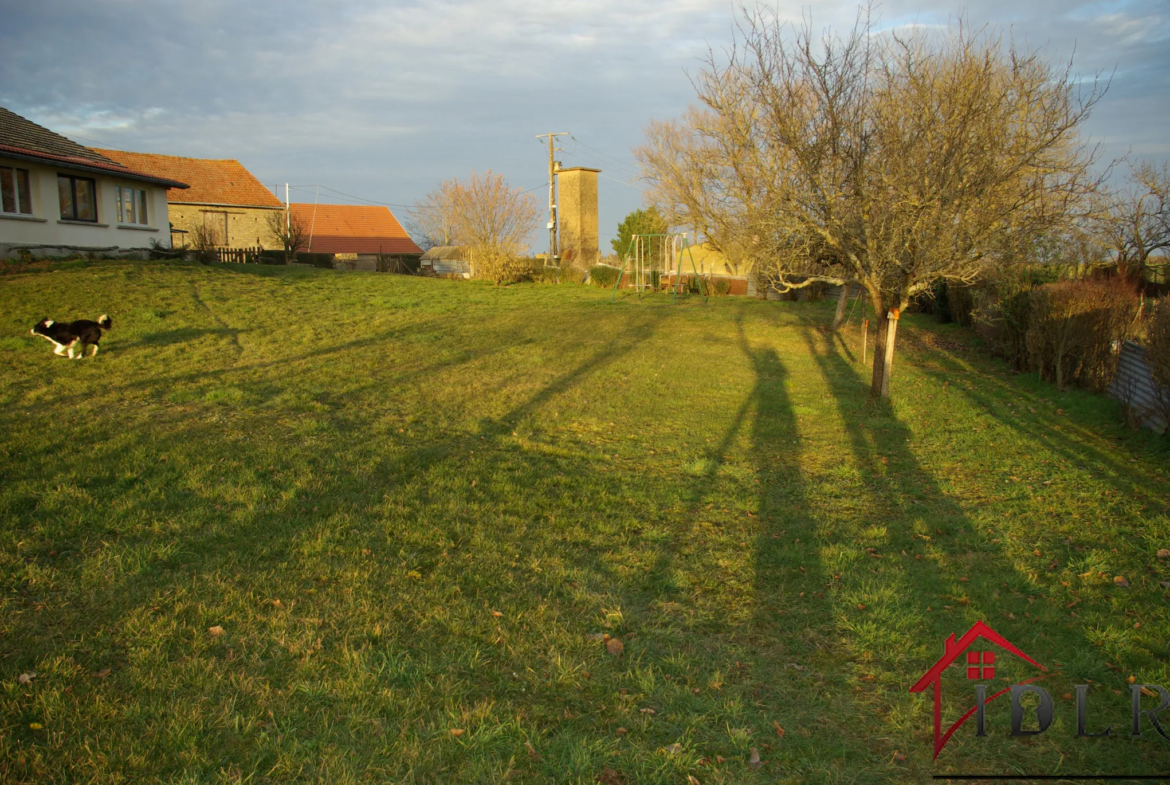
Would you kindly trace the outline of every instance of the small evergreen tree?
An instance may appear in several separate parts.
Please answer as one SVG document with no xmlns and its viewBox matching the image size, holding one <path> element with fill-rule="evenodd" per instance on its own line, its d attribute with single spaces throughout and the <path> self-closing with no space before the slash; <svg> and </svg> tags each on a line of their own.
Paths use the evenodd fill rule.
<svg viewBox="0 0 1170 785">
<path fill-rule="evenodd" d="M 619 259 L 624 259 L 629 249 L 632 236 L 636 234 L 666 234 L 669 230 L 669 226 L 656 207 L 652 206 L 644 210 L 638 209 L 628 214 L 618 226 L 618 236 L 610 242 Z M 651 243 L 652 258 L 660 263 L 661 250 L 660 243 Z"/>
</svg>

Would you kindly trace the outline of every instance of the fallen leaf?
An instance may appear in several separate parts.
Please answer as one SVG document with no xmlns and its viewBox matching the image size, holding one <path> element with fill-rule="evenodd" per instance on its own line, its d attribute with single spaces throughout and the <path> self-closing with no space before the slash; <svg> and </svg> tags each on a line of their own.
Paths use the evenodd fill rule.
<svg viewBox="0 0 1170 785">
<path fill-rule="evenodd" d="M 907 760 L 907 756 L 899 751 L 895 751 L 893 758 L 896 762 L 903 762 Z"/>
<path fill-rule="evenodd" d="M 1140 690 L 1141 694 L 1148 697 L 1157 697 L 1158 695 L 1154 691 L 1143 685 Z"/>
<path fill-rule="evenodd" d="M 680 743 L 675 743 L 666 747 L 666 751 L 670 754 L 677 754 L 682 751 L 682 747 Z"/>
<path fill-rule="evenodd" d="M 774 727 L 776 731 L 778 737 L 784 738 L 786 731 L 779 725 L 778 721 L 774 721 Z"/>
<path fill-rule="evenodd" d="M 1041 551 L 1039 549 L 1035 549 L 1034 552 L 1034 556 L 1038 557 L 1042 555 Z"/>
<path fill-rule="evenodd" d="M 499 618 L 503 616 L 503 613 L 498 611 L 493 610 L 490 614 L 494 617 Z"/>
<path fill-rule="evenodd" d="M 687 779 L 688 785 L 701 785 L 700 781 L 692 775 L 687 775 Z"/>
<path fill-rule="evenodd" d="M 30 671 L 31 672 L 26 672 L 19 675 L 17 680 L 19 684 L 25 685 L 29 684 L 37 674 Z"/>
<path fill-rule="evenodd" d="M 602 770 L 597 779 L 598 785 L 624 785 L 627 781 L 625 775 L 607 767 Z"/>
<path fill-rule="evenodd" d="M 749 765 L 754 769 L 758 769 L 762 764 L 759 752 L 757 748 L 753 747 L 750 750 Z"/>
<path fill-rule="evenodd" d="M 43 729 L 43 725 L 37 722 L 33 722 L 28 725 L 31 730 L 39 730 Z"/>
<path fill-rule="evenodd" d="M 602 633 L 591 633 L 587 635 L 587 638 L 593 641 L 603 641 L 607 639 L 606 635 Z"/>
<path fill-rule="evenodd" d="M 111 669 L 107 667 L 93 674 L 93 677 L 99 679 L 104 679 L 110 675 Z"/>
<path fill-rule="evenodd" d="M 1072 700 L 1073 697 L 1071 693 L 1064 693 L 1062 697 L 1065 700 Z"/>
<path fill-rule="evenodd" d="M 282 607 L 282 601 L 279 599 L 275 599 L 271 602 L 273 606 L 278 608 Z"/>
<path fill-rule="evenodd" d="M 615 638 L 611 638 L 606 641 L 606 648 L 609 654 L 616 657 L 621 655 L 624 650 L 624 645 L 620 639 Z"/>
<path fill-rule="evenodd" d="M 218 625 L 214 625 L 208 629 L 209 634 L 213 637 L 219 637 L 224 635 L 225 631 L 223 627 Z"/>
<path fill-rule="evenodd" d="M 465 729 L 453 728 L 449 729 L 449 733 L 454 737 L 459 737 L 465 733 Z"/>
<path fill-rule="evenodd" d="M 1170 549 L 1159 549 L 1156 554 L 1158 559 L 1165 559 L 1170 558 Z"/>
<path fill-rule="evenodd" d="M 615 730 L 617 735 L 624 735 L 628 733 L 628 730 L 624 727 L 620 727 Z"/>
<path fill-rule="evenodd" d="M 1125 680 L 1130 684 L 1135 684 L 1136 680 L 1135 676 L 1131 675 Z"/>
<path fill-rule="evenodd" d="M 407 572 L 407 577 L 416 580 L 421 579 L 421 575 L 418 571 L 412 570 Z"/>
<path fill-rule="evenodd" d="M 535 762 L 539 762 L 542 760 L 542 756 L 538 753 L 530 742 L 525 742 L 528 754 L 531 760 Z"/>
<path fill-rule="evenodd" d="M 719 755 L 716 755 L 715 762 L 720 765 L 724 763 L 726 759 Z"/>
<path fill-rule="evenodd" d="M 1123 576 L 1114 576 L 1114 583 L 1119 586 L 1124 587 L 1130 586 L 1130 582 Z"/>
<path fill-rule="evenodd" d="M 640 713 L 647 715 L 652 715 L 656 714 L 655 709 L 651 708 L 640 708 Z"/>
</svg>

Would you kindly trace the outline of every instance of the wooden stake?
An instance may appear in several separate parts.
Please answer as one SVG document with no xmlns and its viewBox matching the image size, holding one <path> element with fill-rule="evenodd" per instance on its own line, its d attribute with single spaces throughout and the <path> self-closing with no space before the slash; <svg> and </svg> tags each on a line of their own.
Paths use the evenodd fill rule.
<svg viewBox="0 0 1170 785">
<path fill-rule="evenodd" d="M 867 365 L 867 349 L 868 327 L 869 322 L 868 319 L 863 319 L 862 325 L 863 331 L 863 342 L 862 361 L 863 365 Z"/>
</svg>

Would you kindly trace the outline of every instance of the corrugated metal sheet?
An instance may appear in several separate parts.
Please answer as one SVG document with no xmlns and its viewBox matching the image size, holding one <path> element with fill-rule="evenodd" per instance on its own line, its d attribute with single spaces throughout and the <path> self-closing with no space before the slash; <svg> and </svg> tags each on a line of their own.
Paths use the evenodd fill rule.
<svg viewBox="0 0 1170 785">
<path fill-rule="evenodd" d="M 1165 431 L 1167 426 L 1166 413 L 1170 408 L 1170 392 L 1159 388 L 1153 378 L 1147 363 L 1144 348 L 1131 341 L 1126 341 L 1121 348 L 1118 371 L 1108 390 L 1109 395 L 1130 407 L 1146 426 L 1160 433 Z"/>
</svg>

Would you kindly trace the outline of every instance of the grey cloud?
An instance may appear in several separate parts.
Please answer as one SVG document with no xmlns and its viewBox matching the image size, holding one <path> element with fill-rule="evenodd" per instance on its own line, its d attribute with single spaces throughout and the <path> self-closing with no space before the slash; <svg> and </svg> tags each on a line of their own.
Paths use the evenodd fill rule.
<svg viewBox="0 0 1170 785">
<path fill-rule="evenodd" d="M 340 191 L 397 204 L 409 203 L 443 179 L 490 167 L 524 188 L 541 185 L 546 162 L 533 134 L 570 129 L 581 142 L 613 158 L 566 140 L 565 163 L 598 166 L 610 177 L 626 180 L 635 166 L 631 153 L 649 119 L 676 116 L 694 97 L 685 70 L 697 70 L 709 44 L 718 52 L 732 41 L 733 5 L 722 0 L 617 0 L 352 3 L 348 2 L 159 2 L 155 0 L 44 0 L 7 7 L 0 33 L 0 104 L 81 140 L 131 150 L 241 159 L 264 183 L 322 183 Z M 1053 0 L 977 0 L 966 6 L 971 24 L 999 23 L 1029 46 L 1046 45 L 1053 57 L 1067 59 L 1076 46 L 1078 72 L 1117 71 L 1110 90 L 1087 129 L 1111 157 L 1128 151 L 1159 156 L 1170 154 L 1170 27 L 1164 5 L 1156 2 L 1070 3 Z M 881 27 L 948 23 L 961 8 L 888 0 L 878 10 Z M 622 216 L 642 202 L 638 189 L 603 178 L 601 183 L 603 248 Z M 777 13 L 791 22 L 810 12 L 817 28 L 852 25 L 857 5 L 833 1 L 807 6 L 781 2 Z"/>
</svg>

